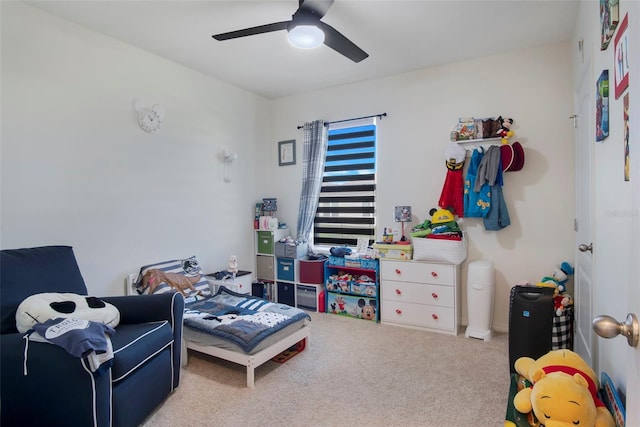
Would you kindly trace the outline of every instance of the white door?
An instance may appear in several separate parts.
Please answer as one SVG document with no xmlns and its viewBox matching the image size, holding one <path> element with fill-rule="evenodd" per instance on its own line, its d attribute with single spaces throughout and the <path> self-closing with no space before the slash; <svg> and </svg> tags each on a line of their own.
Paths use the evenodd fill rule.
<svg viewBox="0 0 640 427">
<path fill-rule="evenodd" d="M 595 97 L 592 81 L 592 66 L 590 58 L 584 66 L 575 102 L 577 108 L 575 121 L 576 125 L 575 140 L 576 178 L 576 215 L 575 226 L 577 247 L 588 247 L 593 244 L 593 229 L 592 212 L 594 208 L 592 197 L 592 175 L 593 165 L 592 156 L 594 140 L 591 136 L 592 122 L 591 106 Z M 597 342 L 592 331 L 593 305 L 592 271 L 593 265 L 593 252 L 588 249 L 581 251 L 576 248 L 574 272 L 574 300 L 576 331 L 574 343 L 574 350 L 591 366 L 596 366 L 596 347 Z"/>
<path fill-rule="evenodd" d="M 633 217 L 631 260 L 636 260 L 630 263 L 630 283 L 628 283 L 628 312 L 640 317 L 640 263 L 636 261 L 640 260 L 640 92 L 637 84 L 628 89 L 630 104 L 630 146 L 634 147 L 631 151 L 631 162 L 630 179 L 632 187 L 632 212 Z M 626 398 L 626 426 L 640 426 L 640 345 L 633 349 L 628 347 Z M 640 71 L 640 58 L 637 54 L 640 50 L 640 4 L 634 2 L 629 7 L 629 22 L 634 24 L 629 27 L 630 35 L 629 39 L 630 45 L 630 51 L 635 53 L 631 59 L 631 64 L 637 75 Z M 639 82 L 636 75 L 634 82 Z"/>
</svg>

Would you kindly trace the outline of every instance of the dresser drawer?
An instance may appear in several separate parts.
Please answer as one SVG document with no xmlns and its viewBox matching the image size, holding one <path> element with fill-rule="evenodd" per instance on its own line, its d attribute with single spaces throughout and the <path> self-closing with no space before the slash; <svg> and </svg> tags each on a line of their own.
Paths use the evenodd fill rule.
<svg viewBox="0 0 640 427">
<path fill-rule="evenodd" d="M 437 284 L 454 285 L 455 281 L 455 266 L 450 264 L 445 264 L 409 261 L 390 261 L 384 260 L 380 263 L 382 282 L 389 280 L 408 282 L 413 282 Z"/>
<path fill-rule="evenodd" d="M 453 286 L 424 284 L 420 283 L 411 283 L 386 280 L 381 283 L 382 298 L 400 302 L 408 302 L 422 304 L 434 305 L 446 307 L 455 307 L 455 290 Z"/>
<path fill-rule="evenodd" d="M 454 308 L 425 305 L 387 300 L 383 299 L 381 309 L 380 307 L 382 323 L 391 323 L 437 329 L 446 330 L 452 332 L 455 328 L 455 312 Z"/>
</svg>

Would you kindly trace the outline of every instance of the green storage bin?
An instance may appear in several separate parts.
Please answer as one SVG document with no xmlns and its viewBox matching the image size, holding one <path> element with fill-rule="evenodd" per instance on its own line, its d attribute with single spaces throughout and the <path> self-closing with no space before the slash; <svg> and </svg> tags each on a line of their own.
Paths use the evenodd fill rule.
<svg viewBox="0 0 640 427">
<path fill-rule="evenodd" d="M 258 231 L 257 234 L 257 249 L 258 253 L 265 254 L 274 254 L 274 236 L 273 232 L 269 231 Z"/>
</svg>

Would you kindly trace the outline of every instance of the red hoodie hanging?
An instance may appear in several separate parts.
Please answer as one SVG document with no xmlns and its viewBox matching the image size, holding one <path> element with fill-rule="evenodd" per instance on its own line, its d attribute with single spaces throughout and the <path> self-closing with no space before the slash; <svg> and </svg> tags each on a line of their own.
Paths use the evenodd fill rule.
<svg viewBox="0 0 640 427">
<path fill-rule="evenodd" d="M 452 142 L 445 151 L 445 163 L 447 168 L 447 172 L 444 184 L 438 205 L 442 208 L 447 209 L 459 217 L 463 217 L 464 213 L 464 207 L 463 194 L 464 190 L 463 173 L 463 169 L 466 156 L 466 150 L 460 145 Z"/>
</svg>

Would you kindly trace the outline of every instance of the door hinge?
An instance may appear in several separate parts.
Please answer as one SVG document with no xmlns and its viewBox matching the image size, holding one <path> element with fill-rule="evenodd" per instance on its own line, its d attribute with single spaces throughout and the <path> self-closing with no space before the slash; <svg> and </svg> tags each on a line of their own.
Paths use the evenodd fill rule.
<svg viewBox="0 0 640 427">
<path fill-rule="evenodd" d="M 573 124 L 574 128 L 577 128 L 577 121 L 578 115 L 573 115 L 568 118 L 573 119 Z"/>
<path fill-rule="evenodd" d="M 577 232 L 578 230 L 578 222 L 576 218 L 574 218 L 574 232 Z"/>
</svg>

